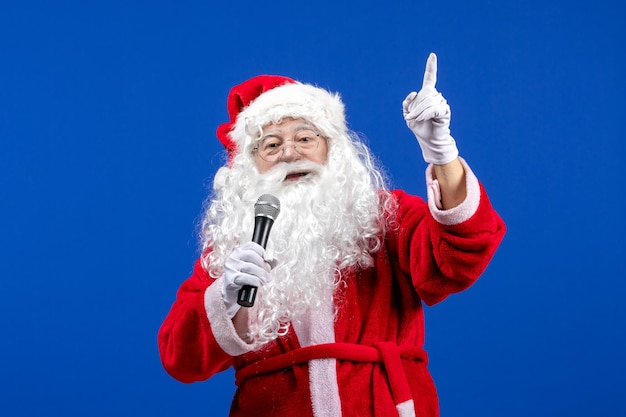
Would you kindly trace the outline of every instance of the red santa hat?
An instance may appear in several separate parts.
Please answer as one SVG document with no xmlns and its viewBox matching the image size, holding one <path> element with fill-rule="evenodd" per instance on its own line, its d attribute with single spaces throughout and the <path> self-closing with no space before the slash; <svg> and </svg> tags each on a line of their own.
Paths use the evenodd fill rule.
<svg viewBox="0 0 626 417">
<path fill-rule="evenodd" d="M 337 136 L 333 133 L 346 132 L 344 106 L 339 95 L 309 84 L 304 84 L 287 77 L 274 75 L 261 75 L 252 78 L 232 88 L 228 96 L 227 107 L 230 121 L 219 126 L 216 133 L 218 138 L 227 150 L 230 162 L 240 152 L 258 138 L 262 128 L 272 122 L 277 122 L 285 118 L 302 118 L 314 124 L 327 137 Z"/>
</svg>

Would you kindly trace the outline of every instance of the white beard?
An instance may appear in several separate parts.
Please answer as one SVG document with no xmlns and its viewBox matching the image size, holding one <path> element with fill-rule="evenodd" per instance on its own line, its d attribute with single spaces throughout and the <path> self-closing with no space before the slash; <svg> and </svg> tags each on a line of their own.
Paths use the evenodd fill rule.
<svg viewBox="0 0 626 417">
<path fill-rule="evenodd" d="M 378 249 L 382 230 L 380 192 L 367 175 L 359 171 L 350 175 L 336 171 L 330 163 L 323 166 L 306 161 L 277 165 L 261 176 L 251 169 L 238 175 L 229 170 L 226 179 L 216 177 L 216 183 L 223 183 L 223 187 L 216 185 L 216 191 L 221 198 L 212 202 L 204 221 L 204 249 L 211 248 L 211 252 L 204 259 L 204 266 L 215 279 L 222 274 L 224 261 L 236 246 L 251 239 L 254 223 L 254 204 L 261 194 L 272 194 L 280 200 L 282 210 L 273 225 L 266 249 L 268 255 L 277 261 L 271 273 L 272 281 L 259 289 L 255 305 L 250 312 L 250 336 L 258 342 L 267 342 L 287 333 L 291 322 L 303 316 L 307 310 L 332 301 L 334 291 L 341 282 L 341 269 L 352 265 L 371 266 L 371 254 Z M 284 181 L 286 174 L 296 168 L 314 172 L 295 181 Z"/>
</svg>

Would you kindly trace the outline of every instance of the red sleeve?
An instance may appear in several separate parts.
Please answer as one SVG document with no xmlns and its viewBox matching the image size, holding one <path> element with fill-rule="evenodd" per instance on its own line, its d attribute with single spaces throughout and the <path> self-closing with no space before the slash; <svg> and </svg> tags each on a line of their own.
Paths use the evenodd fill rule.
<svg viewBox="0 0 626 417">
<path fill-rule="evenodd" d="M 212 332 L 204 302 L 206 289 L 215 282 L 203 268 L 199 260 L 195 264 L 193 274 L 182 284 L 177 293 L 177 297 L 162 325 L 158 334 L 158 345 L 162 363 L 167 372 L 177 380 L 187 383 L 205 380 L 214 374 L 228 368 L 232 362 L 232 357 L 221 349 Z"/>
<path fill-rule="evenodd" d="M 480 198 L 477 210 L 466 220 L 458 224 L 444 225 L 436 221 L 429 210 L 428 206 L 421 198 L 409 195 L 401 191 L 394 191 L 398 204 L 398 213 L 397 248 L 401 268 L 405 273 L 409 274 L 420 298 L 430 306 L 443 300 L 449 295 L 466 289 L 473 284 L 484 271 L 504 236 L 506 225 L 492 207 L 484 189 L 480 184 Z"/>
</svg>

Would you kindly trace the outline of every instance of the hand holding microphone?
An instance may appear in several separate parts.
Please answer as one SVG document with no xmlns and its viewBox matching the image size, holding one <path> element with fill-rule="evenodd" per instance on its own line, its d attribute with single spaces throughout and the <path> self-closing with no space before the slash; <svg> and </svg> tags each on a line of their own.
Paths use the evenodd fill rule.
<svg viewBox="0 0 626 417">
<path fill-rule="evenodd" d="M 241 306 L 250 307 L 254 304 L 258 287 L 263 285 L 271 280 L 270 273 L 274 261 L 267 258 L 265 249 L 271 228 L 280 211 L 280 202 L 274 195 L 264 194 L 255 202 L 255 225 L 252 240 L 235 249 L 225 263 L 224 279 L 222 293 L 229 318 L 233 318 Z"/>
<path fill-rule="evenodd" d="M 247 242 L 236 248 L 226 260 L 223 280 L 222 295 L 225 303 L 228 316 L 232 319 L 240 308 L 239 299 L 239 294 L 244 286 L 248 286 L 255 289 L 264 285 L 271 280 L 270 272 L 271 270 L 271 263 L 266 260 L 265 249 L 256 242 Z"/>
</svg>

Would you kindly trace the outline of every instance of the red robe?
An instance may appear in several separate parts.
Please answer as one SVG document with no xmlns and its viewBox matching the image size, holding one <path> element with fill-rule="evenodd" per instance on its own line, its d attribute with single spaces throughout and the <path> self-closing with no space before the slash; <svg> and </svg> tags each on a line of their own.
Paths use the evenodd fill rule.
<svg viewBox="0 0 626 417">
<path fill-rule="evenodd" d="M 331 417 L 346 416 L 439 416 L 436 390 L 427 367 L 427 355 L 422 349 L 424 341 L 424 323 L 422 302 L 432 305 L 470 286 L 484 270 L 504 235 L 505 225 L 492 207 L 482 187 L 465 162 L 468 198 L 460 205 L 450 210 L 438 209 L 438 187 L 436 180 L 428 179 L 428 202 L 400 191 L 393 192 L 398 202 L 397 220 L 400 227 L 388 232 L 381 249 L 373 255 L 374 266 L 367 269 L 352 268 L 342 272 L 345 284 L 335 295 L 336 317 L 333 305 L 321 306 L 300 323 L 293 323 L 288 334 L 262 346 L 247 344 L 238 337 L 221 299 L 221 278 L 214 281 L 197 262 L 191 277 L 180 287 L 175 301 L 159 332 L 159 347 L 164 368 L 175 378 L 183 382 L 203 381 L 231 366 L 235 368 L 237 389 L 230 412 L 231 416 Z"/>
</svg>

